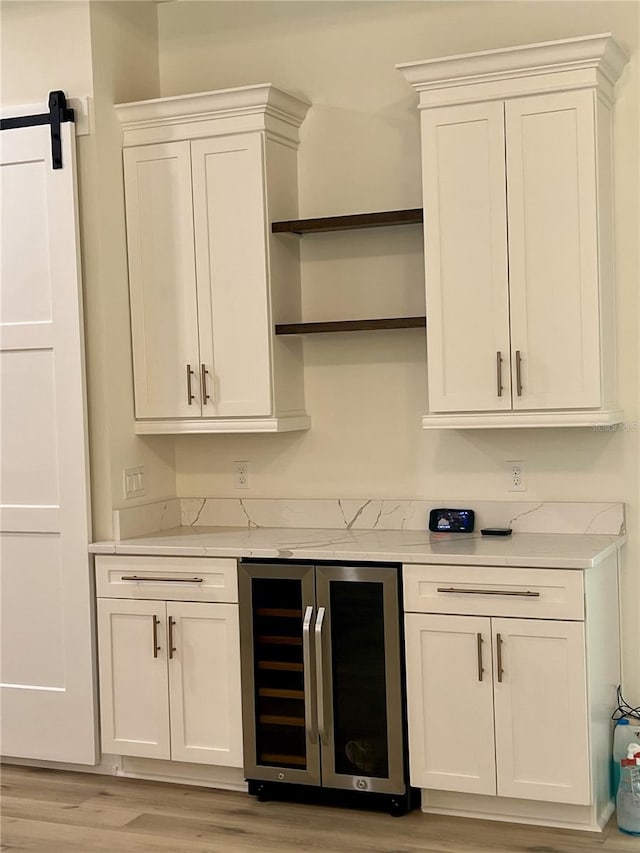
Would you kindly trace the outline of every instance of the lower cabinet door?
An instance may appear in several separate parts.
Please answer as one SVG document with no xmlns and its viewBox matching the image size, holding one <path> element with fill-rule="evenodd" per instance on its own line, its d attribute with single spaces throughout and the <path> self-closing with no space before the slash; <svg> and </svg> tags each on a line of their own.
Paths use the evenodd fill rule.
<svg viewBox="0 0 640 853">
<path fill-rule="evenodd" d="M 234 604 L 190 602 L 167 602 L 167 627 L 169 639 L 169 688 L 171 708 L 171 756 L 174 760 L 235 767 L 242 767 L 242 735 L 238 606 Z"/>
<path fill-rule="evenodd" d="M 481 794 L 496 794 L 494 740 L 491 638 L 491 622 L 489 617 L 422 614 L 406 614 L 406 657 L 410 782 L 416 787 Z"/>
<path fill-rule="evenodd" d="M 584 627 L 581 622 L 493 618 L 492 622 L 496 660 L 494 684 L 495 720 L 498 795 L 572 804 L 589 804 L 591 800 Z"/>
<path fill-rule="evenodd" d="M 164 759 L 170 759 L 169 720 L 165 603 L 156 601 L 109 599 L 98 599 L 98 633 L 102 750 L 106 753 Z"/>
</svg>

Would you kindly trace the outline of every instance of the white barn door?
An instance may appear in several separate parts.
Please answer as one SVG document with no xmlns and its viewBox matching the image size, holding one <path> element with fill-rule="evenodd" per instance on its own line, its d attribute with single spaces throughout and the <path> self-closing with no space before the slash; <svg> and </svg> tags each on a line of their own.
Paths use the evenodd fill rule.
<svg viewBox="0 0 640 853">
<path fill-rule="evenodd" d="M 50 127 L 46 125 L 0 131 L 1 262 L 0 273 L 0 504 L 0 690 L 0 753 L 8 756 L 91 764 L 96 762 L 96 729 L 90 565 L 87 550 L 90 532 L 81 288 L 76 189 L 75 134 L 72 122 L 61 124 L 63 169 L 52 169 Z"/>
</svg>

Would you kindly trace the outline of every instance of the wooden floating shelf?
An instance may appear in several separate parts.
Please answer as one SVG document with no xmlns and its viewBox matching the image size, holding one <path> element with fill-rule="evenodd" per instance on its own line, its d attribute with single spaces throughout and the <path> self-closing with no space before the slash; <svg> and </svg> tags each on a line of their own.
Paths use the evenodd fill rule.
<svg viewBox="0 0 640 853">
<path fill-rule="evenodd" d="M 345 215 L 317 218 L 286 221 L 272 222 L 272 233 L 290 233 L 301 235 L 308 233 L 315 233 L 401 225 L 422 224 L 423 220 L 423 208 L 414 209 L 398 210 Z"/>
<path fill-rule="evenodd" d="M 388 318 L 364 320 L 349 320 L 318 322 L 308 322 L 288 324 L 275 324 L 275 335 L 290 335 L 314 333 L 343 332 L 385 330 L 413 328 L 426 328 L 426 316 Z"/>
</svg>

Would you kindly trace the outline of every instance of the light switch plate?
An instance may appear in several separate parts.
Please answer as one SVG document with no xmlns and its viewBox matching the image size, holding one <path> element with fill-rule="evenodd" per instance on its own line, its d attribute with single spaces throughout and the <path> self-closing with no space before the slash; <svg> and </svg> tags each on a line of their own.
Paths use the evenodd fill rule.
<svg viewBox="0 0 640 853">
<path fill-rule="evenodd" d="M 141 497 L 146 495 L 144 465 L 135 467 L 124 469 L 123 474 L 123 481 L 124 495 L 125 499 L 137 497 Z"/>
</svg>

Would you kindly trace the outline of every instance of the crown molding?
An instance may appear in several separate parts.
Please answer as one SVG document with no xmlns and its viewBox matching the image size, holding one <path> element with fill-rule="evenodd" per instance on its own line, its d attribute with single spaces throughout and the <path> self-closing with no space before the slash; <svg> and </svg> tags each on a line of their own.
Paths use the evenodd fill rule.
<svg viewBox="0 0 640 853">
<path fill-rule="evenodd" d="M 270 115 L 296 127 L 300 126 L 310 105 L 308 101 L 278 88 L 269 83 L 255 85 L 120 104 L 115 106 L 117 116 L 124 131 L 146 128 L 172 120 L 184 122 L 218 118 Z"/>
<path fill-rule="evenodd" d="M 552 75 L 568 71 L 576 72 L 592 71 L 588 78 L 592 86 L 596 86 L 601 74 L 612 88 L 628 60 L 627 54 L 609 32 L 595 35 L 543 43 L 525 45 L 399 64 L 395 66 L 418 92 L 454 86 L 466 86 L 512 80 L 516 76 Z"/>
</svg>

